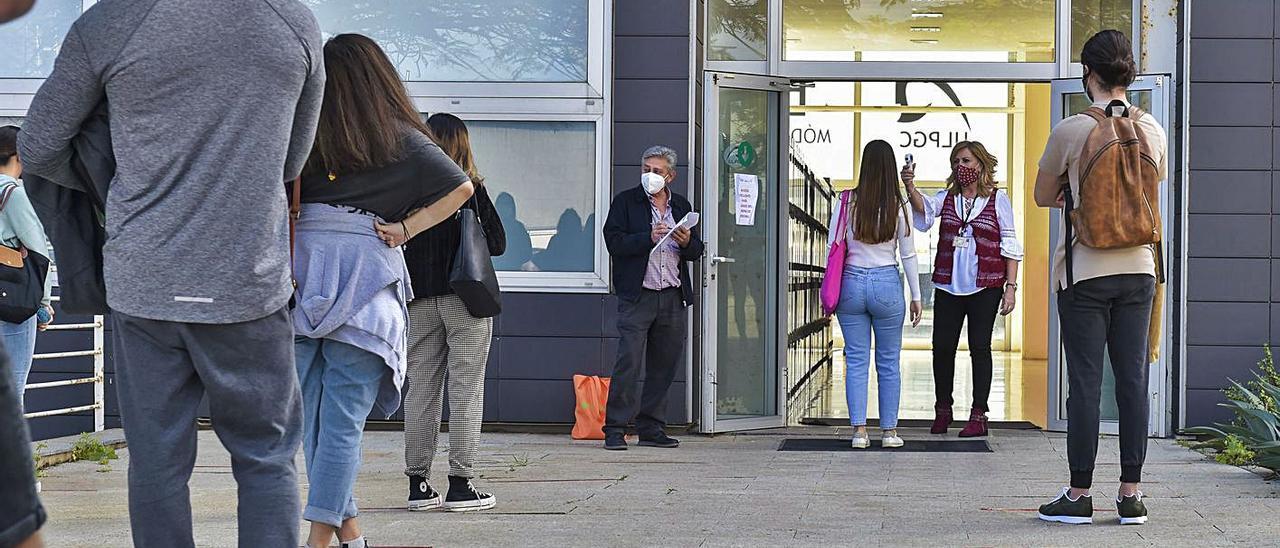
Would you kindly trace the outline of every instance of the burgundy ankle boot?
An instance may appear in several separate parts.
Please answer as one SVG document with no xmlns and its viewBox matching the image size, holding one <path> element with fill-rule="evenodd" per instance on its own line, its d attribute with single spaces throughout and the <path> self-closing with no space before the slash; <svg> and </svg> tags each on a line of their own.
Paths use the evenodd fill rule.
<svg viewBox="0 0 1280 548">
<path fill-rule="evenodd" d="M 938 404 L 935 407 L 935 417 L 930 432 L 933 434 L 946 434 L 953 419 L 953 412 L 951 407 Z"/>
<path fill-rule="evenodd" d="M 987 420 L 986 413 L 976 407 L 971 409 L 971 415 L 968 423 L 964 429 L 959 433 L 959 437 L 965 438 L 972 437 L 983 437 L 988 435 Z"/>
</svg>

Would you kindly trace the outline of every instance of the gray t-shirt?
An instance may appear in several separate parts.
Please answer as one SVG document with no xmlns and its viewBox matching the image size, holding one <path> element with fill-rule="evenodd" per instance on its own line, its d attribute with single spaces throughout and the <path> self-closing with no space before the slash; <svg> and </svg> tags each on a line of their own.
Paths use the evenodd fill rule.
<svg viewBox="0 0 1280 548">
<path fill-rule="evenodd" d="M 66 180 L 71 141 L 88 115 L 104 99 L 109 103 L 112 139 L 118 166 L 106 203 L 107 242 L 103 251 L 109 307 L 132 316 L 165 321 L 226 324 L 260 319 L 284 307 L 291 295 L 287 209 L 284 182 L 299 175 L 310 151 L 323 95 L 324 73 L 321 36 L 313 14 L 297 0 L 99 0 L 68 32 L 52 73 L 33 100 L 18 145 L 25 170 L 57 182 Z"/>
</svg>

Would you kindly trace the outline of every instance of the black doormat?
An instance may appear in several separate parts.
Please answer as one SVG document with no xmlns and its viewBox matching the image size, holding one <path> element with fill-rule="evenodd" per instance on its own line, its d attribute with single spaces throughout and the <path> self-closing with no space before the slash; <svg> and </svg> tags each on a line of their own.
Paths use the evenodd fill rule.
<svg viewBox="0 0 1280 548">
<path fill-rule="evenodd" d="M 881 440 L 872 440 L 872 447 L 868 449 L 853 449 L 849 438 L 787 438 L 780 445 L 777 451 L 816 452 L 856 451 L 913 452 L 985 453 L 993 452 L 986 440 L 907 440 L 904 446 L 900 448 L 881 448 Z"/>
</svg>

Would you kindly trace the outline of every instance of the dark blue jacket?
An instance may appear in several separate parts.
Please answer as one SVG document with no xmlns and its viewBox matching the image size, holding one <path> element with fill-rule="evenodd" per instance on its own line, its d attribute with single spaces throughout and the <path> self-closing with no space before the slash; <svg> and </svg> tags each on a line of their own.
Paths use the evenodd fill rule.
<svg viewBox="0 0 1280 548">
<path fill-rule="evenodd" d="M 72 139 L 73 153 L 69 165 L 57 171 L 63 176 L 59 181 L 24 173 L 23 183 L 29 198 L 40 219 L 53 246 L 60 290 L 60 311 L 76 314 L 106 314 L 108 310 L 103 269 L 103 246 L 106 240 L 105 219 L 105 197 L 116 168 L 111 138 L 107 106 L 104 101 L 84 123 L 79 134 Z"/>
<path fill-rule="evenodd" d="M 622 299 L 636 299 L 643 289 L 643 281 L 649 262 L 649 255 L 654 246 L 651 235 L 652 229 L 652 211 L 648 194 L 638 185 L 620 193 L 613 199 L 603 231 L 607 248 L 613 260 L 612 276 L 615 293 Z M 679 275 L 685 306 L 692 304 L 694 291 L 689 274 L 688 262 L 699 259 L 704 251 L 704 245 L 700 238 L 698 228 L 694 227 L 689 245 L 681 250 L 682 261 L 679 265 Z M 687 199 L 671 190 L 672 217 L 678 222 L 692 209 Z"/>
</svg>

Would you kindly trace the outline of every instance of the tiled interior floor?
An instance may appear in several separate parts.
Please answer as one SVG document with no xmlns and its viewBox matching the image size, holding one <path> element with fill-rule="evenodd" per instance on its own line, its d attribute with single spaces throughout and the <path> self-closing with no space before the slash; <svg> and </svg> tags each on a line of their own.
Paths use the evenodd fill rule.
<svg viewBox="0 0 1280 548">
<path fill-rule="evenodd" d="M 1047 385 L 1047 363 L 1042 360 L 1024 360 L 1020 353 L 997 352 L 994 357 L 993 383 L 989 403 L 991 420 L 1006 421 L 1027 421 L 1043 427 L 1046 421 L 1048 392 Z M 899 419 L 933 419 L 935 398 L 931 352 L 926 350 L 904 350 L 901 359 L 901 395 Z M 845 372 L 843 352 L 837 349 L 830 389 L 825 392 L 827 396 L 820 411 L 821 418 L 849 418 L 845 395 Z M 957 356 L 957 367 L 953 397 L 955 404 L 954 412 L 958 420 L 967 417 L 971 403 L 973 378 L 968 353 L 962 349 Z M 873 363 L 869 380 L 867 417 L 878 418 L 877 386 Z"/>
</svg>

